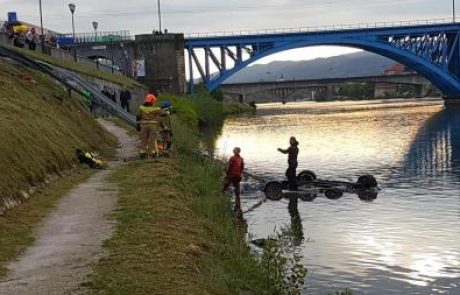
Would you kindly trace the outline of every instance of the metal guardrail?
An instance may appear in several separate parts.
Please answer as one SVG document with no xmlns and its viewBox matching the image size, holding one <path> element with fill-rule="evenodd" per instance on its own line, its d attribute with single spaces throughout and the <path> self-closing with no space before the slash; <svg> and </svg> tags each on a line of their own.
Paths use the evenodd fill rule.
<svg viewBox="0 0 460 295">
<path fill-rule="evenodd" d="M 8 57 L 28 67 L 30 67 L 40 71 L 50 76 L 58 81 L 66 87 L 74 91 L 83 95 L 85 91 L 89 91 L 92 96 L 92 100 L 96 105 L 110 113 L 117 116 L 132 126 L 136 126 L 136 120 L 135 116 L 127 112 L 122 108 L 103 94 L 94 86 L 80 77 L 79 75 L 67 70 L 41 62 L 35 61 L 34 59 L 27 57 L 16 51 L 0 45 L 0 56 Z"/>
<path fill-rule="evenodd" d="M 103 64 L 99 62 L 93 60 L 79 55 L 75 55 L 69 51 L 63 50 L 45 43 L 45 51 L 48 52 L 46 55 L 59 59 L 64 60 L 85 64 L 86 66 L 90 66 L 94 69 L 101 72 L 110 73 L 118 75 L 124 75 L 120 69 L 112 68 L 112 66 Z M 5 45 L 12 46 L 11 42 L 1 42 L 4 40 L 0 40 L 0 45 Z M 36 51 L 41 51 L 41 43 L 38 43 Z M 5 38 L 9 38 L 7 36 L 0 31 L 0 36 L 6 36 Z M 75 61 L 75 56 L 77 60 Z"/>
<path fill-rule="evenodd" d="M 426 25 L 447 24 L 453 23 L 452 19 L 432 19 L 428 20 L 418 20 L 400 21 L 382 22 L 368 23 L 346 24 L 333 25 L 309 27 L 285 28 L 273 29 L 251 30 L 227 31 L 204 33 L 196 33 L 186 34 L 186 39 L 213 37 L 240 36 L 262 35 L 296 33 L 314 33 L 319 32 L 342 31 L 350 30 L 369 29 L 405 27 Z"/>
</svg>

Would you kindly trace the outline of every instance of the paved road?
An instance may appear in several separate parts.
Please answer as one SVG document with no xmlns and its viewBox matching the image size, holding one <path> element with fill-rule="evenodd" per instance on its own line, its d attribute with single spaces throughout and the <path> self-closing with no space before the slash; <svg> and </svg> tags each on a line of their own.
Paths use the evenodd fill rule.
<svg viewBox="0 0 460 295">
<path fill-rule="evenodd" d="M 109 216 L 116 207 L 117 197 L 117 187 L 108 182 L 108 176 L 124 162 L 122 161 L 111 162 L 109 170 L 100 170 L 84 183 L 75 188 L 62 198 L 56 209 L 43 223 L 38 229 L 35 244 L 25 251 L 23 256 L 8 266 L 10 271 L 5 280 L 0 281 L 0 295 L 9 295 L 74 294 L 79 293 L 79 287 L 91 270 L 91 265 L 105 254 L 102 247 L 103 241 L 109 238 L 113 231 L 113 222 Z M 136 155 L 135 140 L 122 129 L 111 122 L 100 120 L 101 125 L 116 136 L 121 144 L 117 154 L 120 159 L 130 158 Z"/>
</svg>

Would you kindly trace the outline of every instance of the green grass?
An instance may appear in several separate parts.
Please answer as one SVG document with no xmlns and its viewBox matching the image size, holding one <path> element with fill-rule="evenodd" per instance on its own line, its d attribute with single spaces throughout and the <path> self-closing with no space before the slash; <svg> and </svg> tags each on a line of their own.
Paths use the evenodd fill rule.
<svg viewBox="0 0 460 295">
<path fill-rule="evenodd" d="M 141 87 L 146 87 L 135 80 L 122 75 L 117 75 L 105 72 L 100 71 L 72 61 L 66 61 L 58 58 L 43 54 L 38 51 L 33 51 L 26 49 L 11 47 L 21 53 L 33 59 L 39 60 L 50 64 L 74 71 L 78 73 L 86 75 L 108 81 L 113 83 L 132 88 Z"/>
<path fill-rule="evenodd" d="M 25 68 L 19 65 L 13 65 L 1 60 L 0 65 L 2 69 L 0 73 L 0 138 L 0 169 L 2 176 L 0 184 L 0 207 L 2 203 L 2 197 L 13 197 L 18 196 L 20 191 L 43 182 L 47 174 L 54 173 L 59 173 L 72 167 L 76 164 L 75 149 L 77 148 L 100 151 L 114 145 L 116 141 L 114 137 L 103 130 L 83 106 L 80 100 L 68 97 L 64 89 L 54 83 L 45 75 Z"/>
<path fill-rule="evenodd" d="M 220 192 L 222 169 L 210 162 L 204 162 L 189 156 L 176 156 L 178 157 L 148 162 L 132 162 L 114 174 L 113 180 L 120 188 L 118 209 L 114 216 L 117 222 L 115 235 L 104 244 L 110 255 L 95 265 L 93 273 L 85 285 L 91 294 L 274 294 L 266 284 L 258 264 L 251 255 L 243 238 L 244 233 L 235 224 L 235 220 L 229 210 L 229 200 Z"/>
<path fill-rule="evenodd" d="M 257 110 L 255 108 L 250 106 L 249 104 L 245 104 L 233 102 L 224 102 L 223 105 L 223 113 L 228 116 L 228 115 L 232 115 L 247 114 L 253 113 Z"/>
<path fill-rule="evenodd" d="M 198 126 L 200 122 L 210 126 L 222 120 L 219 116 L 210 115 L 205 113 L 222 107 L 221 103 L 213 102 L 205 109 L 201 108 L 210 100 L 206 97 L 199 102 L 194 98 L 190 99 L 167 95 L 160 98 L 171 100 L 177 112 L 173 117 L 173 145 L 177 151 L 172 157 L 154 161 L 136 161 L 128 164 L 115 173 L 112 180 L 120 187 L 118 209 L 115 214 L 116 228 L 114 236 L 106 242 L 105 246 L 109 253 L 108 257 L 94 265 L 93 273 L 85 284 L 91 294 L 270 294 L 277 294 L 274 286 L 270 286 L 260 264 L 251 254 L 245 241 L 241 223 L 234 218 L 230 208 L 229 198 L 221 192 L 223 167 L 215 162 L 201 159 L 194 154 L 200 143 L 199 139 Z"/>
<path fill-rule="evenodd" d="M 58 180 L 45 189 L 38 192 L 26 202 L 21 205 L 9 210 L 5 214 L 0 216 L 0 277 L 4 276 L 7 271 L 6 267 L 8 262 L 13 260 L 22 254 L 28 246 L 32 245 L 35 240 L 34 232 L 35 226 L 41 222 L 54 208 L 60 198 L 73 187 L 86 179 L 92 174 L 92 170 L 87 169 L 76 171 L 65 177 Z"/>
</svg>

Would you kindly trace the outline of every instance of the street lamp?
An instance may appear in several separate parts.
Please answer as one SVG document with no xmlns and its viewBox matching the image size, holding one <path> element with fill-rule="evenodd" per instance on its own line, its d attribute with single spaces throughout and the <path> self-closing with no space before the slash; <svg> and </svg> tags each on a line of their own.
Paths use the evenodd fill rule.
<svg viewBox="0 0 460 295">
<path fill-rule="evenodd" d="M 97 31 L 98 27 L 98 23 L 97 21 L 93 21 L 92 23 L 95 33 L 95 43 L 99 42 L 98 41 Z M 100 57 L 96 56 L 96 64 L 98 70 L 99 68 L 99 58 Z M 94 50 L 94 47 L 93 48 Z"/>
<path fill-rule="evenodd" d="M 124 64 L 124 72 L 125 76 L 128 76 L 128 51 L 124 48 L 124 44 L 122 43 L 120 43 L 120 49 L 121 47 L 123 57 L 121 58 L 125 60 L 122 60 L 122 61 Z"/>
<path fill-rule="evenodd" d="M 44 55 L 45 51 L 45 43 L 44 34 L 43 21 L 42 6 L 42 2 L 43 1 L 39 0 L 39 10 L 40 18 L 41 34 L 41 38 L 42 52 Z"/>
<path fill-rule="evenodd" d="M 69 3 L 69 8 L 72 15 L 72 25 L 73 39 L 74 43 L 76 39 L 75 33 L 75 29 L 74 14 L 76 9 L 76 5 L 73 3 Z"/>
<path fill-rule="evenodd" d="M 98 23 L 97 21 L 93 21 L 92 24 L 94 29 L 95 35 L 95 41 L 96 43 L 98 39 L 97 36 Z"/>
<path fill-rule="evenodd" d="M 110 35 L 111 55 L 111 59 L 112 75 L 114 72 L 114 41 L 113 43 L 114 39 L 114 36 L 112 35 Z"/>
</svg>

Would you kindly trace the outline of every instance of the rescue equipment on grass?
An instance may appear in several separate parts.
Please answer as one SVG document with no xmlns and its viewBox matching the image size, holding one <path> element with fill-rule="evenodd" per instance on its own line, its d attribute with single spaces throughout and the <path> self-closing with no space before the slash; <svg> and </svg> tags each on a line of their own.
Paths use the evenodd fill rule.
<svg viewBox="0 0 460 295">
<path fill-rule="evenodd" d="M 81 164 L 85 164 L 89 166 L 90 168 L 95 169 L 102 169 L 103 167 L 103 163 L 101 160 L 97 159 L 96 155 L 90 152 L 86 152 L 79 149 L 76 150 L 76 155 L 78 159 Z"/>
</svg>

